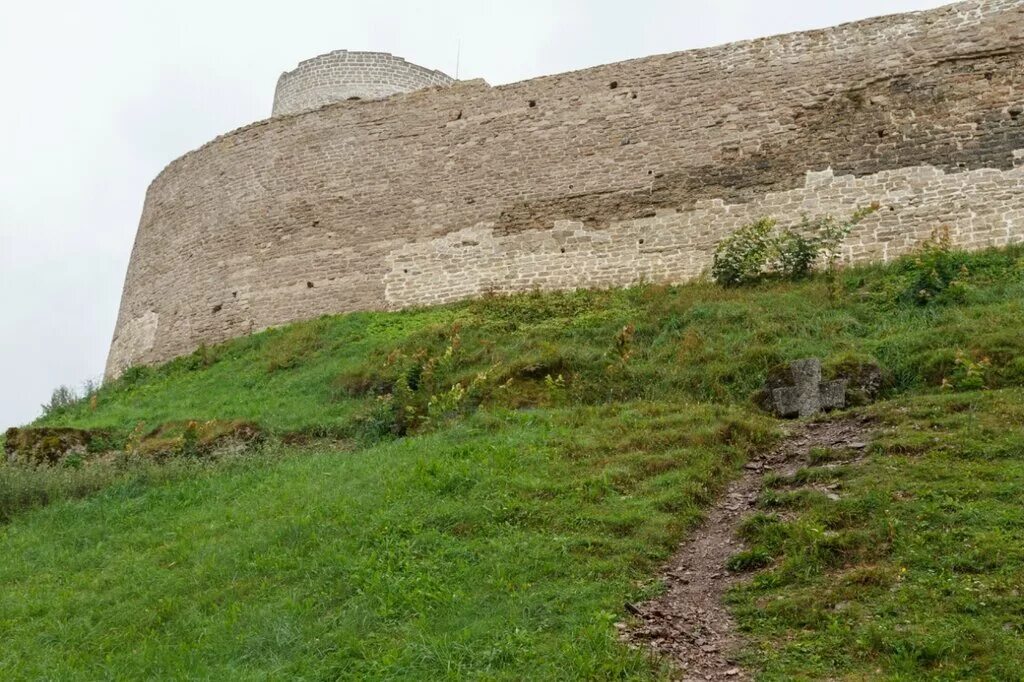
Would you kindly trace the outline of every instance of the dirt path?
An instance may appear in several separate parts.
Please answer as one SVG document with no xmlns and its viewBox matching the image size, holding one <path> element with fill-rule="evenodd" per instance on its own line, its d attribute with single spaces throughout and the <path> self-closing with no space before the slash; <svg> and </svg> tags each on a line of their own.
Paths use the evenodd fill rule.
<svg viewBox="0 0 1024 682">
<path fill-rule="evenodd" d="M 798 424 L 776 449 L 749 462 L 741 476 L 709 511 L 703 524 L 682 544 L 662 571 L 667 591 L 654 600 L 637 606 L 627 605 L 637 618 L 638 624 L 624 633 L 627 641 L 652 648 L 672 661 L 680 679 L 685 681 L 724 680 L 746 680 L 750 677 L 734 661 L 733 656 L 741 643 L 734 622 L 722 601 L 724 593 L 743 577 L 726 572 L 726 561 L 744 547 L 735 536 L 740 523 L 752 512 L 767 472 L 791 475 L 806 464 L 809 451 L 816 447 L 864 449 L 868 438 L 866 422 L 856 420 Z"/>
</svg>

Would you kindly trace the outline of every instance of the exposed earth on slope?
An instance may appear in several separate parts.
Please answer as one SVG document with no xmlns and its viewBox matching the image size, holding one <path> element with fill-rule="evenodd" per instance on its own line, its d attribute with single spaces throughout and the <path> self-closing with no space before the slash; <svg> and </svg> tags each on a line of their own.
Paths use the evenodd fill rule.
<svg viewBox="0 0 1024 682">
<path fill-rule="evenodd" d="M 637 623 L 625 631 L 626 639 L 636 645 L 647 646 L 672 661 L 680 679 L 687 681 L 744 680 L 750 679 L 733 658 L 742 643 L 734 620 L 722 600 L 727 590 L 742 579 L 742 574 L 726 570 L 727 560 L 745 547 L 736 536 L 740 524 L 754 509 L 767 473 L 790 476 L 808 463 L 809 454 L 814 447 L 850 451 L 853 460 L 865 449 L 870 436 L 867 417 L 795 425 L 778 447 L 748 462 L 741 477 L 735 481 L 709 511 L 703 524 L 680 547 L 662 571 L 662 578 L 667 588 L 662 595 L 641 605 L 626 605 L 637 618 Z"/>
</svg>

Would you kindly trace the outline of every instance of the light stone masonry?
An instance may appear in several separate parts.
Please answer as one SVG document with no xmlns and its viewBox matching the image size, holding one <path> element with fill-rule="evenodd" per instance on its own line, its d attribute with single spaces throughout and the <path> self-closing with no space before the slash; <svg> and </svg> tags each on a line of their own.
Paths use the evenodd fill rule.
<svg viewBox="0 0 1024 682">
<path fill-rule="evenodd" d="M 278 81 L 272 111 L 273 116 L 299 113 L 344 100 L 378 100 L 398 93 L 409 92 L 433 86 L 448 86 L 455 80 L 440 71 L 429 70 L 387 53 L 338 50 L 301 62 L 295 70 L 283 73 Z"/>
<path fill-rule="evenodd" d="M 947 233 L 954 245 L 972 250 L 1024 243 L 1024 167 L 1006 171 L 987 169 L 952 174 L 927 166 L 885 171 L 865 177 L 834 177 L 832 171 L 808 172 L 804 188 L 767 194 L 764 198 L 744 204 L 728 204 L 718 199 L 698 201 L 692 209 L 663 212 L 655 217 L 618 221 L 599 229 L 589 229 L 580 221 L 559 221 L 545 233 L 496 234 L 493 223 L 484 223 L 430 240 L 408 244 L 389 254 L 390 271 L 385 275 L 385 298 L 390 308 L 445 303 L 488 293 L 631 285 L 638 282 L 671 283 L 694 279 L 709 271 L 715 246 L 723 237 L 763 216 L 773 216 L 782 224 L 797 227 L 804 216 L 848 217 L 857 210 L 878 203 L 880 209 L 858 224 L 842 245 L 841 263 L 884 262 L 909 253 L 939 233 Z"/>
<path fill-rule="evenodd" d="M 486 293 L 687 281 L 706 271 L 717 240 L 762 215 L 788 223 L 829 213 L 841 218 L 874 201 L 882 207 L 859 225 L 843 246 L 846 262 L 884 261 L 912 251 L 935 230 L 947 227 L 954 242 L 972 250 L 1024 240 L 1024 0 L 969 0 L 934 10 L 884 17 L 834 27 L 622 62 L 496 87 L 474 80 L 376 98 L 369 84 L 361 95 L 330 94 L 340 102 L 316 99 L 349 76 L 316 74 L 320 58 L 301 64 L 293 86 L 278 86 L 281 114 L 226 134 L 172 162 L 148 187 L 107 365 L 108 378 L 134 364 L 163 362 L 207 344 L 323 314 L 441 303 Z M 370 59 L 357 68 L 375 73 Z"/>
</svg>

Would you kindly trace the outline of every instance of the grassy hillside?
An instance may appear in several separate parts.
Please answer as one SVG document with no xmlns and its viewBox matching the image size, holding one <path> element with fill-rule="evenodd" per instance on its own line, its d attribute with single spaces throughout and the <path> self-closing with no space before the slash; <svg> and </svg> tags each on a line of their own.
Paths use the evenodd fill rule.
<svg viewBox="0 0 1024 682">
<path fill-rule="evenodd" d="M 1024 453 L 1024 390 L 1017 388 L 908 396 L 874 405 L 865 412 L 882 432 L 863 462 L 834 466 L 843 453 L 818 451 L 818 465 L 800 471 L 791 479 L 775 480 L 761 498 L 761 511 L 746 522 L 743 533 L 756 551 L 772 556 L 772 565 L 730 596 L 736 615 L 755 643 L 745 657 L 754 669 L 764 670 L 764 679 L 1019 680 L 1024 662 Z M 814 481 L 817 489 L 794 489 L 805 481 Z"/>
<path fill-rule="evenodd" d="M 857 269 L 843 274 L 837 283 L 822 276 L 807 282 L 726 289 L 710 284 L 527 295 L 479 300 L 451 306 L 399 313 L 361 313 L 325 318 L 242 338 L 214 348 L 205 348 L 158 368 L 133 368 L 122 380 L 101 390 L 94 405 L 87 401 L 47 419 L 47 424 L 130 429 L 140 421 L 152 425 L 173 420 L 250 419 L 275 432 L 346 433 L 375 390 L 391 381 L 415 362 L 435 361 L 433 386 L 438 392 L 486 372 L 488 388 L 513 380 L 505 395 L 488 390 L 488 404 L 546 406 L 559 401 L 594 404 L 630 399 L 679 399 L 744 404 L 773 364 L 815 354 L 831 365 L 867 358 L 877 360 L 888 373 L 888 395 L 937 387 L 957 371 L 957 352 L 974 361 L 988 358 L 984 379 L 990 388 L 1024 381 L 1021 329 L 1024 268 L 1020 248 L 961 257 L 969 273 L 960 301 L 921 306 L 905 298 L 921 278 L 911 258 L 888 268 Z M 543 380 L 548 375 L 565 378 L 564 396 L 553 396 Z"/>
<path fill-rule="evenodd" d="M 624 605 L 656 590 L 654 571 L 748 456 L 778 438 L 777 426 L 750 401 L 771 366 L 814 354 L 834 373 L 877 362 L 886 375 L 881 402 L 865 408 L 884 428 L 861 467 L 828 469 L 848 493 L 840 500 L 789 491 L 778 481 L 745 533 L 771 564 L 730 598 L 751 643 L 747 661 L 769 677 L 1010 678 L 1024 661 L 1020 640 L 1024 467 L 1024 251 L 1013 249 L 967 256 L 955 254 L 959 283 L 924 303 L 917 294 L 930 273 L 913 259 L 804 281 L 726 289 L 710 284 L 490 298 L 435 309 L 329 317 L 239 339 L 154 368 L 134 368 L 90 398 L 46 416 L 41 425 L 103 430 L 103 445 L 123 454 L 86 455 L 55 467 L 0 465 L 0 669 L 6 679 L 94 679 L 98 677 L 522 679 L 657 678 L 662 664 L 619 644 L 614 623 L 626 619 Z M 190 435 L 212 420 L 252 422 L 266 437 L 241 451 L 212 457 L 191 449 Z"/>
<path fill-rule="evenodd" d="M 481 415 L 442 433 L 390 442 L 355 453 L 326 447 L 282 451 L 168 486 L 116 486 L 82 503 L 51 506 L 10 525 L 2 539 L 5 561 L 0 567 L 3 669 L 29 678 L 88 679 L 115 677 L 234 679 L 264 678 L 368 679 L 482 676 L 521 678 L 525 671 L 550 680 L 569 670 L 580 678 L 638 676 L 650 669 L 643 657 L 622 650 L 608 635 L 625 599 L 684 529 L 695 524 L 701 507 L 742 460 L 761 432 L 728 409 L 696 406 L 624 406 Z"/>
</svg>

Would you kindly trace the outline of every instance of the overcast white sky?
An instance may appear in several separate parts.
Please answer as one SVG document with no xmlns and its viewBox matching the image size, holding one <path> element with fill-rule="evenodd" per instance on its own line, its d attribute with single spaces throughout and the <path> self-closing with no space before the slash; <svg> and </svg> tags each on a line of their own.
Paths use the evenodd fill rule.
<svg viewBox="0 0 1024 682">
<path fill-rule="evenodd" d="M 387 51 L 454 75 L 457 47 L 461 40 L 461 78 L 480 77 L 497 84 L 648 55 L 833 24 L 876 15 L 945 5 L 935 0 L 723 0 L 696 2 L 676 0 L 505 0 L 364 1 L 69 0 L 26 2 L 0 0 L 0 62 L 4 67 L 0 100 L 0 429 L 32 420 L 54 387 L 101 376 L 146 186 L 168 162 L 219 134 L 269 115 L 276 78 L 302 59 L 340 48 Z"/>
</svg>

